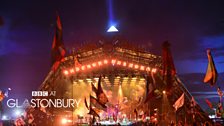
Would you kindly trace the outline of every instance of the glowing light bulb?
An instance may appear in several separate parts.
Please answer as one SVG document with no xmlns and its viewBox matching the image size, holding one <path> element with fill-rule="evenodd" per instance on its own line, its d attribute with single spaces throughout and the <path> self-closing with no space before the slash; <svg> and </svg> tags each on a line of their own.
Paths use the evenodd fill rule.
<svg viewBox="0 0 224 126">
<path fill-rule="evenodd" d="M 108 62 L 109 61 L 105 59 L 104 62 L 104 64 L 107 64 Z"/>
<path fill-rule="evenodd" d="M 64 72 L 65 75 L 68 75 L 69 73 L 66 69 Z"/>
<path fill-rule="evenodd" d="M 74 68 L 70 69 L 70 73 L 74 73 L 74 69 L 72 69 Z"/>
</svg>

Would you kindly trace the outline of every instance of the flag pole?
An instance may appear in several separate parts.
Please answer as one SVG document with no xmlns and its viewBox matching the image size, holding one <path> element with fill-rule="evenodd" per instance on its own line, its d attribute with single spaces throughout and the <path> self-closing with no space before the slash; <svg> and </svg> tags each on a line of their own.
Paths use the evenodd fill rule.
<svg viewBox="0 0 224 126">
<path fill-rule="evenodd" d="M 192 113 L 193 111 L 192 117 L 194 123 L 195 121 L 195 104 L 193 102 L 193 110 Z"/>
<path fill-rule="evenodd" d="M 148 103 L 148 108 L 149 116 L 150 118 L 150 103 Z"/>
<path fill-rule="evenodd" d="M 176 126 L 178 121 L 177 116 L 177 110 L 175 110 L 176 123 Z"/>
<path fill-rule="evenodd" d="M 187 108 L 186 110 L 186 104 L 184 104 L 185 114 L 185 126 L 187 121 L 186 120 L 186 112 Z"/>
</svg>

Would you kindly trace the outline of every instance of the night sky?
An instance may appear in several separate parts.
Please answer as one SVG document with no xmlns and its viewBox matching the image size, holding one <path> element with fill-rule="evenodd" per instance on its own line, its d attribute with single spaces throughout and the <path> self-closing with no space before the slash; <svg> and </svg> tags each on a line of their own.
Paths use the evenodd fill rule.
<svg viewBox="0 0 224 126">
<path fill-rule="evenodd" d="M 67 0 L 66 2 L 61 0 L 41 0 L 26 1 L 22 0 L 16 1 L 9 0 L 5 1 L 0 1 L 0 16 L 4 22 L 0 26 L 0 89 L 11 87 L 14 96 L 23 98 L 30 94 L 31 90 L 36 90 L 43 81 L 50 69 L 50 52 L 53 36 L 54 26 L 56 19 L 56 10 L 59 14 L 63 25 L 64 42 L 67 49 L 76 48 L 88 42 L 106 34 L 105 32 L 111 23 L 110 19 L 113 19 L 112 23 L 115 23 L 120 32 L 120 34 L 132 43 L 138 44 L 155 54 L 161 55 L 161 46 L 162 42 L 168 40 L 172 45 L 172 51 L 178 73 L 190 91 L 196 96 L 196 100 L 202 105 L 206 103 L 202 101 L 206 97 L 214 97 L 218 100 L 216 93 L 216 88 L 211 88 L 202 82 L 207 66 L 207 60 L 206 49 L 211 48 L 219 74 L 220 72 L 218 84 L 223 86 L 224 80 L 224 74 L 221 74 L 224 70 L 224 0 L 196 0 L 176 0 L 172 2 L 165 0 L 113 0 L 112 1 L 106 0 Z M 201 94 L 207 94 L 202 96 Z"/>
</svg>

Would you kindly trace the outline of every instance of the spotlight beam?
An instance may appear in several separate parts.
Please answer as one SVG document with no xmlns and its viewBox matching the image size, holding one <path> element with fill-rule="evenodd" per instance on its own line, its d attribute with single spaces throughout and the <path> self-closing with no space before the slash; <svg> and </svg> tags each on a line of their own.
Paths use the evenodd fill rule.
<svg viewBox="0 0 224 126">
<path fill-rule="evenodd" d="M 111 0 L 107 0 L 108 8 L 108 18 L 109 16 L 108 23 L 110 28 L 106 31 L 109 32 L 118 32 L 117 28 L 116 27 L 115 28 L 116 24 L 114 20 L 113 7 L 113 1 Z"/>
</svg>

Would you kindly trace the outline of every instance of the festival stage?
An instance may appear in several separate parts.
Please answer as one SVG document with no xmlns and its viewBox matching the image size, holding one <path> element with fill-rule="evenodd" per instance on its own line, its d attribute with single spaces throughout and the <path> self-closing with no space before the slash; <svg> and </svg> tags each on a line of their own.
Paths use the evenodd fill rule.
<svg viewBox="0 0 224 126">
<path fill-rule="evenodd" d="M 172 76 L 173 85 L 171 89 L 166 88 L 170 85 L 164 82 L 162 70 L 163 70 L 163 65 L 161 56 L 154 55 L 148 52 L 144 52 L 134 46 L 127 44 L 121 39 L 111 39 L 111 43 L 106 43 L 103 45 L 86 45 L 77 52 L 73 52 L 69 54 L 55 67 L 54 65 L 52 69 L 38 90 L 51 92 L 56 91 L 55 98 L 68 99 L 74 99 L 78 102 L 75 107 L 63 109 L 58 109 L 46 108 L 52 115 L 63 115 L 58 120 L 58 124 L 62 118 L 64 124 L 71 123 L 83 123 L 100 122 L 104 125 L 116 125 L 115 120 L 120 120 L 118 124 L 122 124 L 124 118 L 131 121 L 126 121 L 127 125 L 133 125 L 138 122 L 137 120 L 145 120 L 148 116 L 148 123 L 154 123 L 163 122 L 167 124 L 173 122 L 180 120 L 184 121 L 187 115 L 189 117 L 188 122 L 193 123 L 192 113 L 187 113 L 186 108 L 190 109 L 190 103 L 176 111 L 173 105 L 178 98 L 183 94 L 185 94 L 185 102 L 191 103 L 191 95 L 177 76 Z M 197 120 L 208 120 L 205 115 L 201 114 Z M 199 112 L 203 112 L 199 105 L 194 108 Z M 64 111 L 69 111 L 69 114 L 65 114 Z M 116 41 L 118 44 L 114 45 L 112 43 Z M 66 117 L 70 117 L 69 121 L 65 119 Z"/>
<path fill-rule="evenodd" d="M 191 123 L 195 120 L 205 121 L 210 119 L 203 111 L 199 105 L 191 105 L 192 101 L 192 96 L 177 75 L 171 54 L 169 41 L 164 42 L 162 46 L 162 56 L 156 55 L 153 54 L 136 45 L 132 45 L 126 40 L 114 34 L 106 38 L 91 42 L 77 49 L 78 50 L 73 49 L 66 52 L 64 44 L 61 40 L 62 36 L 60 17 L 57 16 L 56 34 L 52 46 L 52 60 L 53 64 L 51 69 L 47 76 L 37 91 L 46 91 L 51 94 L 54 94 L 47 97 L 41 96 L 42 97 L 50 100 L 57 99 L 64 101 L 76 101 L 74 102 L 69 102 L 69 107 L 63 107 L 59 106 L 51 107 L 45 106 L 43 112 L 53 117 L 54 125 L 66 125 L 78 123 L 88 123 L 92 125 L 98 122 L 107 125 L 108 124 L 114 125 L 119 122 L 119 124 L 126 123 L 133 126 L 133 122 L 139 122 L 139 120 L 147 120 L 147 122 L 154 123 L 162 122 L 167 124 L 170 122 L 186 121 L 184 123 Z M 196 111 L 200 116 L 195 116 Z M 193 110 L 189 113 L 187 110 Z M 185 117 L 189 117 L 187 121 Z M 39 103 L 44 105 L 46 103 Z"/>
<path fill-rule="evenodd" d="M 195 120 L 203 122 L 210 120 L 200 107 L 192 101 L 192 96 L 185 87 L 183 83 L 174 72 L 171 71 L 168 75 L 164 76 L 163 63 L 162 57 L 147 52 L 125 43 L 122 39 L 116 39 L 111 39 L 111 43 L 107 42 L 103 45 L 87 45 L 76 52 L 73 51 L 61 60 L 56 62 L 41 85 L 38 90 L 32 92 L 33 99 L 32 97 L 29 107 L 24 110 L 26 119 L 23 116 L 13 121 L 18 123 L 18 125 L 22 124 L 27 121 L 37 125 L 46 126 L 52 125 L 57 126 L 86 125 L 157 125 L 155 124 L 166 125 L 176 122 L 175 123 L 183 122 L 186 124 L 192 124 Z M 114 41 L 118 44 L 113 45 Z M 165 41 L 165 47 L 167 44 Z"/>
</svg>

